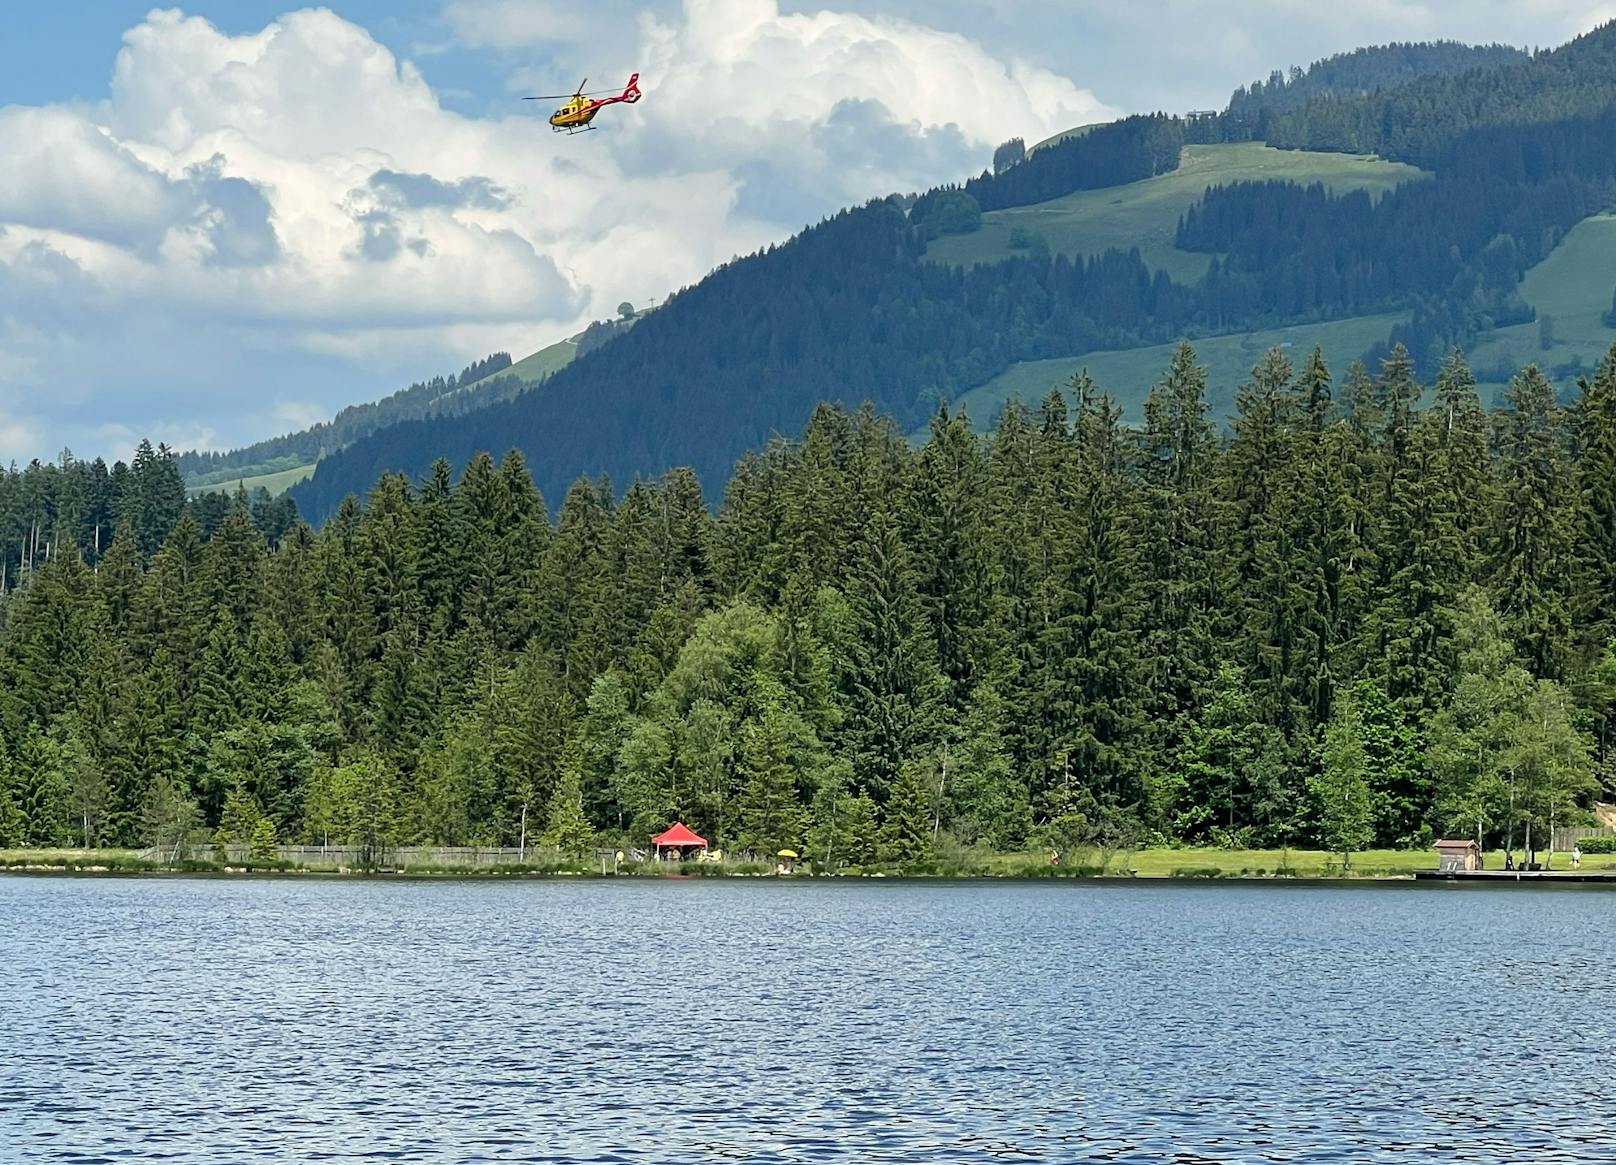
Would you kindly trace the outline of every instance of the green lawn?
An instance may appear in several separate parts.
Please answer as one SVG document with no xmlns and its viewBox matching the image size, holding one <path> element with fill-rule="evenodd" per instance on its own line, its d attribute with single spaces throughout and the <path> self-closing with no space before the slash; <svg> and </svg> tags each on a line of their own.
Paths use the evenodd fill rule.
<svg viewBox="0 0 1616 1165">
<path fill-rule="evenodd" d="M 1052 386 L 1061 385 L 1083 368 L 1124 407 L 1126 419 L 1135 423 L 1143 419 L 1143 405 L 1150 387 L 1163 377 L 1176 345 L 1168 344 L 1136 349 L 1095 352 L 1084 356 L 1018 363 L 985 384 L 964 394 L 956 404 L 965 409 L 976 426 L 984 429 L 992 424 L 1006 402 L 1014 397 L 1033 408 Z M 1321 346 L 1333 373 L 1339 378 L 1349 363 L 1378 341 L 1385 340 L 1394 326 L 1406 317 L 1394 313 L 1258 332 L 1206 338 L 1193 341 L 1198 356 L 1208 370 L 1208 395 L 1214 418 L 1232 414 L 1236 389 L 1269 348 L 1285 345 L 1292 362 L 1299 365 L 1315 345 Z"/>
<path fill-rule="evenodd" d="M 1113 858 L 1112 872 L 1131 870 L 1141 877 L 1168 877 L 1217 870 L 1221 876 L 1268 876 L 1287 868 L 1299 877 L 1320 877 L 1339 872 L 1339 857 L 1316 850 L 1231 850 L 1200 848 L 1165 849 L 1139 850 Z M 1437 854 L 1434 849 L 1417 851 L 1373 850 L 1352 854 L 1350 872 L 1363 876 L 1398 876 L 1438 868 Z M 1616 855 L 1584 855 L 1579 872 L 1616 871 Z M 1026 855 L 1005 855 L 990 864 L 990 869 L 1013 870 L 1026 864 Z M 1485 869 L 1502 871 L 1505 859 L 1502 851 L 1485 854 Z M 1090 852 L 1067 856 L 1067 864 L 1099 864 L 1099 859 Z M 1570 854 L 1556 853 L 1552 867 L 1559 872 L 1571 870 Z M 1543 861 L 1548 855 L 1540 853 L 1537 860 Z M 1046 860 L 1048 855 L 1038 855 L 1038 861 Z"/>
<path fill-rule="evenodd" d="M 1611 309 L 1616 282 L 1616 214 L 1602 214 L 1580 222 L 1545 260 L 1530 270 L 1521 284 L 1521 296 L 1541 314 L 1552 317 L 1554 338 L 1548 350 L 1540 346 L 1540 323 L 1522 324 L 1496 330 L 1478 342 L 1468 359 L 1485 380 L 1481 387 L 1484 404 L 1489 404 L 1506 382 L 1485 375 L 1501 364 L 1517 369 L 1533 362 L 1552 374 L 1555 369 L 1578 363 L 1590 372 L 1616 342 L 1616 332 L 1604 323 L 1602 316 Z M 1568 370 L 1555 378 L 1563 388 L 1575 384 L 1576 372 Z"/>
<path fill-rule="evenodd" d="M 133 860 L 138 858 L 141 851 L 134 849 L 108 848 L 102 849 L 54 848 L 0 848 L 0 866 L 21 863 L 58 864 L 69 862 L 95 864 L 109 860 Z"/>
<path fill-rule="evenodd" d="M 1011 229 L 1020 226 L 1042 234 L 1052 251 L 1073 256 L 1102 254 L 1109 249 L 1127 250 L 1138 246 L 1146 263 L 1183 283 L 1193 283 L 1205 275 L 1211 256 L 1176 250 L 1173 244 L 1180 216 L 1212 186 L 1243 180 L 1290 180 L 1305 184 L 1320 182 L 1334 192 L 1363 189 L 1377 196 L 1403 182 L 1428 176 L 1415 167 L 1367 156 L 1274 149 L 1257 143 L 1185 146 L 1178 171 L 1119 187 L 1079 192 L 1036 205 L 989 212 L 977 233 L 939 238 L 929 245 L 926 258 L 961 266 L 1001 260 L 1013 253 L 1009 245 Z"/>
</svg>

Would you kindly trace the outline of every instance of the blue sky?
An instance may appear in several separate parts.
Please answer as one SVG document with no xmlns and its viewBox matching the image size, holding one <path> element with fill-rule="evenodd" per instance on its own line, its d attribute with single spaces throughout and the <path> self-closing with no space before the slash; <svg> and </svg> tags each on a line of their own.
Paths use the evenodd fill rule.
<svg viewBox="0 0 1616 1165">
<path fill-rule="evenodd" d="M 11 0 L 0 47 L 0 371 L 0 460 L 52 455 L 66 445 L 83 455 L 123 456 L 141 435 L 182 447 L 229 447 L 286 430 L 504 348 L 518 357 L 606 315 L 624 298 L 641 304 L 845 204 L 959 178 L 983 167 L 996 143 L 1134 111 L 1221 106 L 1235 84 L 1364 43 L 1440 38 L 1552 45 L 1616 15 L 1616 0 L 1362 0 L 1352 6 L 1281 0 L 791 0 L 334 0 L 323 9 L 257 0 L 200 0 L 175 10 L 116 0 Z M 557 139 L 521 93 L 617 83 L 639 69 L 647 99 L 601 118 L 606 132 Z"/>
</svg>

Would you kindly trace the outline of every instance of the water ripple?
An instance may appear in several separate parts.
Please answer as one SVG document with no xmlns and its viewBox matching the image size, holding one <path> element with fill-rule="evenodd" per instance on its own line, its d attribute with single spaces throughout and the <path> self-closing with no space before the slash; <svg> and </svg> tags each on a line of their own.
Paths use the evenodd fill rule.
<svg viewBox="0 0 1616 1165">
<path fill-rule="evenodd" d="M 1551 1163 L 1595 1160 L 1616 1137 L 1608 960 L 1601 941 L 1612 899 L 1595 893 L 1357 888 L 754 882 L 400 883 L 317 880 L 0 878 L 0 1158 L 58 1163 L 407 1162 L 861 1162 L 1363 1163 L 1527 1159 Z"/>
</svg>

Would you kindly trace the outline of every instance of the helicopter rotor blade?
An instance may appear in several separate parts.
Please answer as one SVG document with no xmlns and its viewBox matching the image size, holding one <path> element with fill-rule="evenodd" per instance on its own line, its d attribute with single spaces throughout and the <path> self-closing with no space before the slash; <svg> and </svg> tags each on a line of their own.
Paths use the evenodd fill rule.
<svg viewBox="0 0 1616 1165">
<path fill-rule="evenodd" d="M 591 96 L 619 92 L 615 89 L 592 91 L 584 91 L 580 89 L 571 93 L 554 95 L 523 96 L 522 100 L 563 100 L 578 96 Z"/>
</svg>

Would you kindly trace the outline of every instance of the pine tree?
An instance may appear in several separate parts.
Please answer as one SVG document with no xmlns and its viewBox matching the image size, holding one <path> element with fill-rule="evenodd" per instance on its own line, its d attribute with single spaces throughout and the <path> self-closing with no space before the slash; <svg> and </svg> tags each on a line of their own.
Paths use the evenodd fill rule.
<svg viewBox="0 0 1616 1165">
<path fill-rule="evenodd" d="M 1571 481 L 1560 428 L 1561 418 L 1550 381 L 1533 365 L 1511 381 L 1500 441 L 1502 490 L 1494 540 L 1492 582 L 1518 650 L 1538 678 L 1562 678 L 1570 658 L 1570 604 L 1566 588 L 1574 575 L 1574 543 L 1566 495 Z"/>
<path fill-rule="evenodd" d="M 909 551 L 900 538 L 895 520 L 883 510 L 872 514 L 855 554 L 847 596 L 853 621 L 841 682 L 844 704 L 842 735 L 850 748 L 855 777 L 861 787 L 881 801 L 894 784 L 905 761 L 929 737 L 938 716 L 944 681 L 936 662 L 935 647 L 915 583 Z"/>
<path fill-rule="evenodd" d="M 1143 708 L 1156 730 L 1155 754 L 1159 759 L 1174 752 L 1188 712 L 1199 705 L 1215 668 L 1218 613 L 1223 609 L 1221 547 L 1224 543 L 1222 516 L 1213 491 L 1215 444 L 1205 395 L 1206 373 L 1187 342 L 1176 351 L 1165 379 L 1153 389 L 1146 403 L 1142 448 L 1141 546 L 1146 603 L 1142 612 L 1141 658 L 1147 661 Z"/>
<path fill-rule="evenodd" d="M 18 848 L 24 844 L 28 824 L 22 803 L 20 780 L 4 735 L 0 733 L 0 849 Z"/>
<path fill-rule="evenodd" d="M 900 865 L 913 865 L 929 858 L 933 850 L 932 823 L 928 792 L 921 781 L 921 766 L 912 762 L 902 766 L 881 816 L 880 853 L 883 860 Z"/>
<path fill-rule="evenodd" d="M 1312 791 L 1319 805 L 1319 838 L 1329 851 L 1340 856 L 1343 869 L 1349 868 L 1352 853 L 1362 849 L 1373 839 L 1372 809 L 1366 771 L 1367 764 L 1363 723 L 1355 695 L 1344 692 L 1339 696 L 1329 724 L 1325 728 L 1320 768 L 1310 781 Z"/>
<path fill-rule="evenodd" d="M 1301 647 L 1311 599 L 1302 544 L 1306 536 L 1296 502 L 1306 495 L 1309 446 L 1314 443 L 1311 414 L 1304 414 L 1302 398 L 1293 385 L 1289 361 L 1277 350 L 1269 352 L 1238 391 L 1234 436 L 1223 458 L 1233 537 L 1231 589 L 1248 631 L 1247 652 L 1241 661 L 1264 692 L 1258 713 L 1265 722 L 1293 731 L 1300 723 L 1307 698 L 1307 657 Z M 1306 388 L 1313 406 L 1328 399 L 1328 374 L 1316 352 L 1308 367 Z"/>
<path fill-rule="evenodd" d="M 743 782 L 739 807 L 739 840 L 742 847 L 770 858 L 782 849 L 801 850 L 806 823 L 797 788 L 797 767 L 792 762 L 792 738 L 801 730 L 789 712 L 772 701 L 741 731 L 738 760 Z"/>
<path fill-rule="evenodd" d="M 274 861 L 280 858 L 274 821 L 267 817 L 260 817 L 254 825 L 248 843 L 248 857 L 253 861 Z"/>
<path fill-rule="evenodd" d="M 1043 787 L 1058 768 L 1072 774 L 1096 799 L 1135 806 L 1142 800 L 1143 743 L 1140 737 L 1140 634 L 1137 619 L 1141 589 L 1136 494 L 1126 473 L 1119 414 L 1107 398 L 1079 394 L 1078 429 L 1069 470 L 1058 479 L 1057 494 L 1065 518 L 1050 582 L 1051 606 L 1039 642 L 1039 711 L 1048 723 L 1050 752 L 1043 758 Z"/>
<path fill-rule="evenodd" d="M 952 709 L 963 709 L 975 684 L 992 669 L 989 623 L 991 580 L 987 531 L 987 464 L 979 443 L 962 414 L 950 417 L 945 406 L 933 418 L 930 437 L 917 460 L 912 503 L 915 545 L 925 548 L 917 585 L 931 622 L 940 668 L 947 683 L 947 698 Z"/>
<path fill-rule="evenodd" d="M 1575 420 L 1579 453 L 1576 470 L 1578 491 L 1576 528 L 1579 572 L 1576 615 L 1583 658 L 1597 658 L 1616 637 L 1616 344 L 1611 350 L 1590 381 L 1585 381 Z"/>
<path fill-rule="evenodd" d="M 586 855 L 593 840 L 594 831 L 584 813 L 582 787 L 583 752 L 575 742 L 568 747 L 564 754 L 559 778 L 550 799 L 544 843 L 557 849 L 565 855 L 576 860 Z"/>
</svg>

